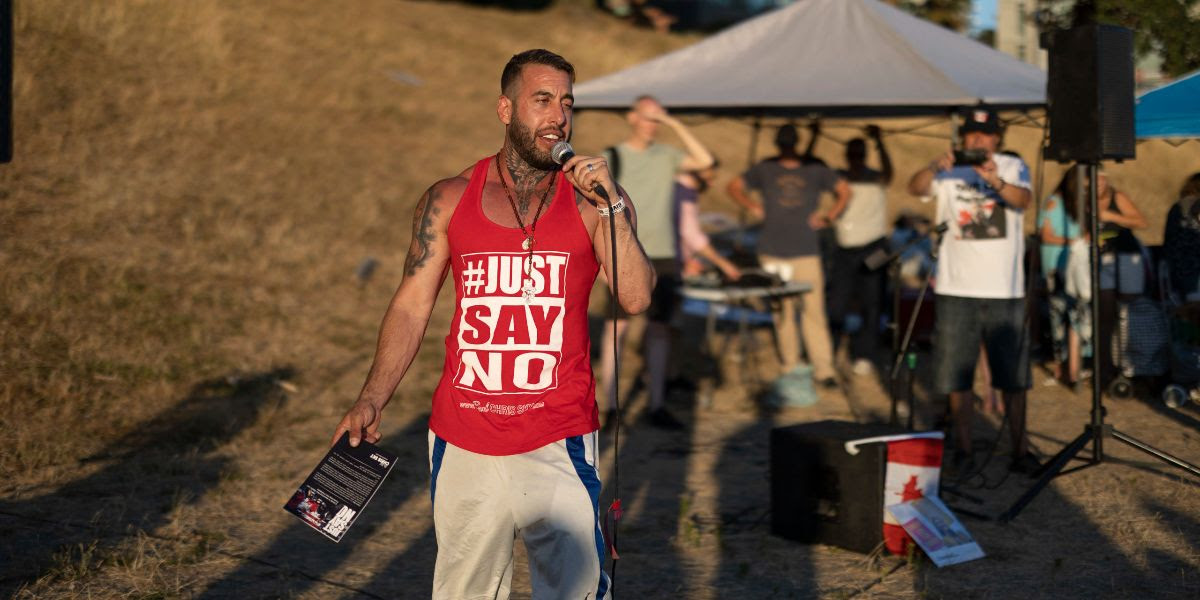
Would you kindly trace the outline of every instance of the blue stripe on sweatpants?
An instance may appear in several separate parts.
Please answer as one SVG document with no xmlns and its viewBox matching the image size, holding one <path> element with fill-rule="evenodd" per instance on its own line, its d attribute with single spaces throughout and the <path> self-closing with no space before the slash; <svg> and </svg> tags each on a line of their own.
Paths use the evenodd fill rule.
<svg viewBox="0 0 1200 600">
<path fill-rule="evenodd" d="M 565 440 L 568 453 L 578 475 L 588 491 L 596 519 L 595 538 L 597 550 L 597 557 L 600 567 L 600 574 L 596 598 L 601 599 L 605 598 L 609 582 L 604 570 L 604 542 L 599 520 L 599 496 L 601 489 L 601 484 L 595 467 L 588 463 L 585 456 L 585 445 L 582 436 L 573 436 Z"/>
<path fill-rule="evenodd" d="M 435 498 L 436 487 L 437 481 L 437 477 L 441 467 L 446 448 L 446 441 L 435 434 L 431 465 L 431 505 Z"/>
</svg>

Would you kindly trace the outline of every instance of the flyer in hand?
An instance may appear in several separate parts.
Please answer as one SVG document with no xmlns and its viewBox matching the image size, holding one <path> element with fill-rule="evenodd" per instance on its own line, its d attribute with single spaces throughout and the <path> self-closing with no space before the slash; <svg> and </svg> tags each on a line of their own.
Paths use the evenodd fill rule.
<svg viewBox="0 0 1200 600">
<path fill-rule="evenodd" d="M 885 507 L 939 568 L 945 566 L 977 559 L 984 556 L 983 551 L 950 510 L 937 497 L 929 496 Z"/>
<path fill-rule="evenodd" d="M 346 432 L 329 451 L 284 507 L 285 510 L 295 515 L 311 527 L 335 542 L 340 542 L 343 536 L 378 490 L 396 462 L 396 456 L 364 440 L 356 447 L 351 447 Z"/>
</svg>

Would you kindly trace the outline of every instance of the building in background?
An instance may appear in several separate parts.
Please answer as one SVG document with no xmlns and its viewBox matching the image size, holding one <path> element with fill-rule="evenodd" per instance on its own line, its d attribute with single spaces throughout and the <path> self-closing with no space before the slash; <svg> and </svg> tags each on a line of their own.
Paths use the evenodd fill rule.
<svg viewBox="0 0 1200 600">
<path fill-rule="evenodd" d="M 1048 66 L 1048 53 L 1039 47 L 1039 29 L 1036 16 L 1040 4 L 1051 4 L 1034 0 L 997 0 L 995 20 L 995 48 L 1028 63 L 1035 65 L 1045 70 Z"/>
</svg>

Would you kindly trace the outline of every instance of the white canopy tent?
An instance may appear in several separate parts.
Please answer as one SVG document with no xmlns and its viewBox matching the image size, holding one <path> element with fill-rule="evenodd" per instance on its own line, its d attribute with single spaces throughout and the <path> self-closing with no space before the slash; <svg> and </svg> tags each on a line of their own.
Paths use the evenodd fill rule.
<svg viewBox="0 0 1200 600">
<path fill-rule="evenodd" d="M 692 113 L 771 116 L 873 117 L 945 114 L 957 108 L 984 103 L 1001 110 L 1041 107 L 1045 101 L 1046 74 L 1041 70 L 959 34 L 910 15 L 877 0 L 799 0 L 793 4 L 749 20 L 695 44 L 623 70 L 577 85 L 575 91 L 577 109 L 625 110 L 639 95 L 652 94 L 675 113 Z"/>
</svg>

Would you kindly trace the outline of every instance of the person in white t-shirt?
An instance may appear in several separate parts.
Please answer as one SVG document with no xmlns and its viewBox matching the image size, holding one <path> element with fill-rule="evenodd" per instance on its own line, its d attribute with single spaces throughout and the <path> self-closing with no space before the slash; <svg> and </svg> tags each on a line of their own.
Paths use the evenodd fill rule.
<svg viewBox="0 0 1200 600">
<path fill-rule="evenodd" d="M 1026 326 L 1023 212 L 1033 202 L 1028 168 L 1019 157 L 998 153 L 1003 134 L 997 113 L 980 107 L 967 112 L 960 131 L 964 151 L 982 156 L 975 164 L 955 164 L 954 152 L 948 150 L 912 176 L 908 188 L 912 194 L 936 198 L 936 223 L 949 225 L 940 242 L 936 276 L 937 320 L 935 330 L 934 391 L 949 394 L 955 442 L 954 464 L 961 474 L 973 470 L 970 427 L 973 416 L 972 388 L 974 371 L 981 344 L 985 347 L 994 387 L 1001 389 L 1011 435 L 1012 471 L 1032 475 L 1042 467 L 1028 449 L 1025 432 L 1026 392 L 1030 386 L 1029 333 Z"/>
<path fill-rule="evenodd" d="M 887 188 L 893 178 L 893 167 L 878 126 L 869 125 L 866 132 L 874 142 L 879 159 L 880 171 L 867 166 L 868 144 L 863 138 L 854 138 L 847 143 L 845 151 L 847 167 L 841 174 L 849 183 L 850 195 L 839 197 L 839 201 L 830 211 L 830 218 L 834 221 L 837 245 L 833 259 L 834 268 L 829 293 L 830 320 L 835 330 L 847 333 L 849 337 L 849 354 L 853 362 L 853 372 L 858 375 L 868 375 L 875 371 L 872 360 L 876 359 L 885 270 L 868 268 L 864 262 L 872 254 L 887 248 L 888 225 L 887 218 Z M 849 325 L 851 313 L 861 317 L 861 324 L 856 330 Z"/>
</svg>

